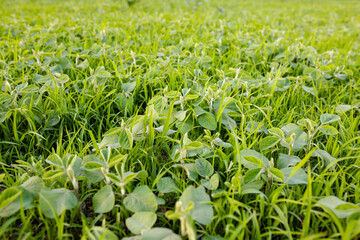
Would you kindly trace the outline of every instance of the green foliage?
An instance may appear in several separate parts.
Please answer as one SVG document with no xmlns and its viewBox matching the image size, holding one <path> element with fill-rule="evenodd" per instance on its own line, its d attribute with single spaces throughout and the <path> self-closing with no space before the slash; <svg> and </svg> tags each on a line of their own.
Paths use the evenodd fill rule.
<svg viewBox="0 0 360 240">
<path fill-rule="evenodd" d="M 80 1 L 40 0 L 33 4 L 23 0 L 1 2 L 0 17 L 0 239 L 7 239 L 321 239 L 357 239 L 360 234 L 360 170 L 360 114 L 360 47 L 359 43 L 360 3 L 355 1 L 262 1 L 168 0 L 138 1 L 108 0 Z"/>
</svg>

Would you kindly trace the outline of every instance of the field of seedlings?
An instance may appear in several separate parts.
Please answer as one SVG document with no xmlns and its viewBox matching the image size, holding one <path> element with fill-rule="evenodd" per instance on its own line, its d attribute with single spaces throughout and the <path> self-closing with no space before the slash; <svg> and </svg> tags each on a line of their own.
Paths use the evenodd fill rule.
<svg viewBox="0 0 360 240">
<path fill-rule="evenodd" d="M 360 0 L 94 0 L 1 0 L 0 5 L 0 239 L 182 240 L 263 239 L 360 239 Z"/>
</svg>

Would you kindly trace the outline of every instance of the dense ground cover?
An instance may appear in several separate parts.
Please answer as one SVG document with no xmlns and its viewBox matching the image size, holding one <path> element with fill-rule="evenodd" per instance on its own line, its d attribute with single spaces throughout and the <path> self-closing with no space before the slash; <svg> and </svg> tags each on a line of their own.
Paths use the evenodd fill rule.
<svg viewBox="0 0 360 240">
<path fill-rule="evenodd" d="M 128 6 L 124 1 L 24 1 L 1 1 L 0 11 L 0 236 L 5 239 L 56 239 L 112 239 L 127 237 L 131 239 L 277 239 L 320 238 L 343 239 L 358 238 L 360 233 L 360 114 L 360 1 L 193 1 L 167 0 L 142 1 Z"/>
</svg>

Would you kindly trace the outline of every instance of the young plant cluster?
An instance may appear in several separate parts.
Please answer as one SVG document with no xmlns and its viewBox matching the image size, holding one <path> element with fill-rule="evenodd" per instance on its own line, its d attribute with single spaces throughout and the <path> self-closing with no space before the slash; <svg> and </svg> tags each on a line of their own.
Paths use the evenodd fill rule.
<svg viewBox="0 0 360 240">
<path fill-rule="evenodd" d="M 25 0 L 1 2 L 0 11 L 0 159 L 0 239 L 91 239 L 162 240 L 201 239 L 207 240 L 236 239 L 358 239 L 360 234 L 360 3 L 356 1 L 254 1 L 176 0 L 132 1 L 106 0 L 82 1 L 39 0 L 36 5 Z"/>
</svg>

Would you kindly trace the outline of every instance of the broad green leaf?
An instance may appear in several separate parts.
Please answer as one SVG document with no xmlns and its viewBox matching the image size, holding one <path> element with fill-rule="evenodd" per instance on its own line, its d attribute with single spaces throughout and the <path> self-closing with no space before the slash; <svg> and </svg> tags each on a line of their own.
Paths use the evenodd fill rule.
<svg viewBox="0 0 360 240">
<path fill-rule="evenodd" d="M 318 126 L 318 124 L 316 122 L 309 119 L 302 119 L 298 121 L 297 124 L 303 126 L 305 126 L 308 131 L 313 131 L 314 128 Z"/>
<path fill-rule="evenodd" d="M 262 168 L 253 168 L 255 169 L 251 169 L 247 171 L 244 177 L 244 183 L 246 184 L 253 181 L 257 180 L 260 176 L 262 172 Z"/>
<path fill-rule="evenodd" d="M 160 192 L 164 193 L 177 192 L 179 191 L 177 186 L 176 185 L 173 179 L 169 177 L 164 177 L 160 179 L 159 180 L 157 183 L 157 187 Z"/>
<path fill-rule="evenodd" d="M 179 111 L 175 113 L 174 116 L 174 117 L 180 121 L 183 121 L 185 119 L 187 111 Z"/>
<path fill-rule="evenodd" d="M 21 190 L 21 189 L 14 187 L 13 187 L 3 190 L 0 196 L 0 217 L 8 217 L 14 214 L 19 210 L 20 210 L 21 206 L 25 209 L 27 209 L 31 204 L 33 200 L 33 196 L 30 192 Z"/>
<path fill-rule="evenodd" d="M 128 129 L 123 129 L 120 134 L 119 139 L 120 146 L 128 150 L 130 150 L 133 146 L 133 137 L 131 133 Z"/>
<path fill-rule="evenodd" d="M 57 170 L 50 170 L 46 172 L 43 176 L 44 181 L 46 179 L 52 179 L 58 177 L 59 177 L 65 174 L 64 170 L 60 169 L 55 169 Z"/>
<path fill-rule="evenodd" d="M 200 107 L 198 106 L 197 105 L 194 109 L 195 115 L 198 117 L 203 114 L 207 113 L 209 112 L 207 112 Z"/>
<path fill-rule="evenodd" d="M 122 89 L 123 88 L 125 92 L 131 92 L 135 89 L 136 85 L 136 81 L 132 81 L 134 82 L 123 83 L 122 85 Z"/>
<path fill-rule="evenodd" d="M 206 225 L 210 224 L 214 215 L 212 206 L 209 204 L 210 200 L 210 198 L 206 193 L 204 188 L 200 186 L 200 187 L 195 189 L 193 186 L 188 186 L 185 190 L 180 198 L 180 200 L 182 203 L 182 210 L 185 211 L 188 205 L 192 202 L 193 202 L 195 206 L 194 207 L 189 213 L 192 218 L 197 222 L 201 224 Z"/>
<path fill-rule="evenodd" d="M 306 172 L 301 168 L 300 168 L 297 170 L 295 172 L 289 179 L 289 177 L 294 168 L 295 167 L 288 167 L 280 170 L 283 174 L 285 183 L 287 180 L 287 184 L 291 185 L 300 184 L 307 184 L 308 182 L 308 177 Z"/>
<path fill-rule="evenodd" d="M 115 134 L 110 136 L 105 136 L 98 145 L 99 148 L 101 149 L 105 147 L 110 147 L 114 149 L 121 147 L 120 143 L 120 139 L 119 134 Z"/>
<path fill-rule="evenodd" d="M 352 109 L 354 107 L 350 105 L 345 105 L 341 104 L 339 105 L 335 108 L 335 109 L 337 113 L 342 114 Z"/>
<path fill-rule="evenodd" d="M 203 145 L 201 142 L 194 141 L 186 145 L 185 149 L 188 150 L 194 150 L 199 149 L 204 146 Z"/>
<path fill-rule="evenodd" d="M 121 154 L 119 154 L 111 158 L 108 164 L 109 169 L 110 168 L 114 166 L 123 161 L 125 161 L 128 155 L 127 154 L 123 155 Z"/>
<path fill-rule="evenodd" d="M 296 152 L 300 151 L 308 142 L 308 136 L 304 131 L 300 129 L 300 127 L 292 123 L 291 123 L 284 126 L 281 128 L 285 134 L 286 139 L 287 138 L 290 138 L 292 134 L 295 134 L 295 138 L 293 147 L 293 151 Z M 288 146 L 282 142 L 281 141 L 281 145 L 288 148 Z"/>
<path fill-rule="evenodd" d="M 119 177 L 112 173 L 107 173 L 106 176 L 114 183 L 118 185 L 122 182 L 121 181 Z"/>
<path fill-rule="evenodd" d="M 37 195 L 42 189 L 44 185 L 44 184 L 41 178 L 37 176 L 33 176 L 35 177 L 30 177 L 27 181 L 22 184 L 21 187 L 22 187 L 26 190 L 32 193 Z"/>
<path fill-rule="evenodd" d="M 196 171 L 200 176 L 205 177 L 209 177 L 213 174 L 214 170 L 212 166 L 207 160 L 203 159 L 196 159 L 195 162 L 195 167 Z"/>
<path fill-rule="evenodd" d="M 198 119 L 199 124 L 206 129 L 211 130 L 216 130 L 217 126 L 217 123 L 214 117 L 209 113 L 205 113 L 201 115 L 200 115 Z"/>
<path fill-rule="evenodd" d="M 310 95 L 316 96 L 316 93 L 314 88 L 305 86 L 306 85 L 302 85 L 302 89 L 306 92 L 312 94 Z"/>
<path fill-rule="evenodd" d="M 113 209 L 115 202 L 115 198 L 114 194 L 110 185 L 106 185 L 101 189 L 94 195 L 92 200 L 95 214 L 96 213 L 105 213 L 110 211 Z"/>
<path fill-rule="evenodd" d="M 337 129 L 331 126 L 325 125 L 324 126 L 320 126 L 319 129 L 321 132 L 327 135 L 334 135 L 338 134 L 338 133 Z"/>
<path fill-rule="evenodd" d="M 97 71 L 95 74 L 96 77 L 103 78 L 110 78 L 112 77 L 111 73 L 108 73 L 110 72 L 103 70 L 99 70 L 101 71 Z"/>
<path fill-rule="evenodd" d="M 29 85 L 21 89 L 21 92 L 24 93 L 31 93 L 39 91 L 39 87 L 38 87 L 34 85 Z"/>
<path fill-rule="evenodd" d="M 165 228 L 152 228 L 151 230 L 145 231 L 141 238 L 141 240 L 181 240 L 182 238 L 178 235 L 173 232 L 169 229 Z"/>
<path fill-rule="evenodd" d="M 339 218 L 345 218 L 356 212 L 360 211 L 360 207 L 350 203 L 344 201 L 340 199 L 335 196 L 328 196 L 319 200 L 318 203 L 320 206 L 324 206 L 329 209 Z"/>
<path fill-rule="evenodd" d="M 89 171 L 95 171 L 105 167 L 105 163 L 93 162 L 88 162 L 84 164 L 84 168 Z"/>
<path fill-rule="evenodd" d="M 254 180 L 256 181 L 252 181 L 245 184 L 241 186 L 241 192 L 243 193 L 245 191 L 251 190 L 255 190 L 259 191 L 263 186 L 264 185 L 263 180 Z"/>
<path fill-rule="evenodd" d="M 157 209 L 157 204 L 156 199 L 154 195 L 150 189 L 147 186 L 143 185 L 142 186 L 136 187 L 134 191 L 127 196 L 123 201 L 125 208 L 132 212 L 155 212 Z"/>
<path fill-rule="evenodd" d="M 320 120 L 322 124 L 326 124 L 334 122 L 339 121 L 341 120 L 339 116 L 334 114 L 323 114 L 320 116 Z"/>
<path fill-rule="evenodd" d="M 254 131 L 257 131 L 255 132 L 259 133 L 263 132 L 268 133 L 268 131 L 266 127 L 260 122 L 257 122 L 251 121 L 247 123 L 246 127 L 246 131 L 250 133 Z"/>
<path fill-rule="evenodd" d="M 326 166 L 330 164 L 336 160 L 336 158 L 335 158 L 328 153 L 327 151 L 319 149 L 318 149 L 313 152 L 312 157 L 318 157 L 323 160 L 324 160 Z M 332 168 L 335 167 L 334 165 Z"/>
<path fill-rule="evenodd" d="M 233 146 L 229 143 L 225 142 L 219 138 L 215 138 L 214 140 L 214 144 L 218 146 L 224 147 L 225 148 L 229 148 Z"/>
<path fill-rule="evenodd" d="M 262 151 L 273 147 L 281 140 L 276 136 L 270 136 L 263 138 L 260 143 L 260 150 Z"/>
<path fill-rule="evenodd" d="M 89 239 L 94 240 L 118 240 L 118 238 L 113 232 L 108 229 L 103 227 L 96 226 L 92 228 L 92 233 L 89 237 Z"/>
<path fill-rule="evenodd" d="M 84 170 L 85 168 L 84 175 L 85 175 L 88 182 L 91 183 L 96 183 L 101 181 L 104 177 L 103 173 L 99 170 L 87 170 L 84 166 L 87 164 L 85 163 L 93 162 L 100 163 L 98 164 L 104 165 L 105 163 L 99 158 L 92 155 L 88 155 L 84 157 L 82 162 L 83 168 Z"/>
<path fill-rule="evenodd" d="M 103 137 L 107 137 L 112 136 L 121 132 L 122 128 L 120 127 L 114 127 L 116 128 L 112 128 L 108 130 L 104 135 L 103 133 Z"/>
<path fill-rule="evenodd" d="M 285 138 L 284 132 L 280 129 L 278 128 L 272 128 L 268 130 L 269 133 L 273 135 L 278 137 L 279 138 L 283 138 L 281 139 Z"/>
<path fill-rule="evenodd" d="M 195 165 L 195 163 L 188 163 L 186 164 L 174 164 L 173 167 L 182 167 L 186 172 L 186 173 L 190 180 L 195 181 L 196 181 L 196 180 L 198 176 Z"/>
<path fill-rule="evenodd" d="M 281 182 L 285 181 L 284 180 L 284 175 L 279 169 L 273 168 L 269 168 L 269 171 L 273 178 L 278 181 Z"/>
<path fill-rule="evenodd" d="M 348 74 L 335 74 L 335 77 L 340 80 L 346 80 L 348 78 Z"/>
<path fill-rule="evenodd" d="M 46 162 L 59 168 L 64 168 L 64 165 L 62 159 L 56 154 L 52 154 L 54 155 L 49 156 L 46 161 Z"/>
<path fill-rule="evenodd" d="M 216 172 L 209 180 L 203 179 L 201 179 L 201 184 L 206 188 L 210 190 L 216 190 L 218 188 L 219 184 L 219 176 Z"/>
<path fill-rule="evenodd" d="M 77 199 L 73 192 L 69 190 L 62 188 L 52 190 L 52 189 L 47 188 L 43 188 L 41 192 L 40 193 L 40 201 L 39 203 L 41 212 L 47 217 L 50 218 L 55 218 L 56 214 L 58 216 L 63 213 L 63 211 L 71 209 L 75 207 L 77 203 Z"/>
<path fill-rule="evenodd" d="M 291 156 L 284 154 L 280 153 L 279 157 L 278 168 L 280 169 L 292 166 L 294 166 L 302 160 L 299 157 L 295 156 Z"/>
<path fill-rule="evenodd" d="M 140 234 L 144 231 L 148 230 L 155 224 L 157 217 L 157 215 L 155 213 L 151 212 L 137 212 L 129 218 L 126 219 L 126 225 L 129 230 L 134 234 Z"/>
<path fill-rule="evenodd" d="M 269 167 L 269 161 L 265 156 L 258 152 L 254 150 L 248 149 L 244 149 L 243 151 L 242 149 L 240 153 L 241 157 L 241 164 L 250 169 L 252 169 L 260 167 L 262 165 L 266 166 L 264 167 Z"/>
<path fill-rule="evenodd" d="M 128 172 L 124 174 L 123 178 L 123 182 L 126 183 L 127 183 L 131 181 L 137 177 L 138 175 L 138 173 Z"/>
</svg>

